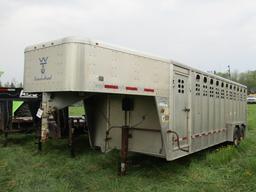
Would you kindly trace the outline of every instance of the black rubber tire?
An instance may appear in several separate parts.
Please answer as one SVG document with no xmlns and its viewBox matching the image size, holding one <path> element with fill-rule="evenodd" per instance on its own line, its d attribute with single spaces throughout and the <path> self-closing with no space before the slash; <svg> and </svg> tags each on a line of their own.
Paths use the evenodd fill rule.
<svg viewBox="0 0 256 192">
<path fill-rule="evenodd" d="M 244 140 L 245 136 L 245 126 L 242 125 L 240 129 L 240 141 Z"/>
<path fill-rule="evenodd" d="M 234 131 L 233 141 L 233 145 L 236 147 L 238 147 L 240 143 L 241 139 L 240 141 L 240 130 L 237 126 Z"/>
</svg>

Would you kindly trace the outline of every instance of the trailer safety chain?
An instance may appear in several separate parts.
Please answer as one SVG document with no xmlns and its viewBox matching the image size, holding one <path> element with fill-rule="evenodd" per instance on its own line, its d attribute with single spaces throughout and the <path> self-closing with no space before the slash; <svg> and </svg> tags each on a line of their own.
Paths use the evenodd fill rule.
<svg viewBox="0 0 256 192">
<path fill-rule="evenodd" d="M 189 150 L 188 149 L 184 149 L 180 147 L 180 142 L 178 133 L 172 130 L 167 130 L 167 133 L 171 133 L 175 135 L 176 137 L 178 149 L 184 152 L 189 152 Z"/>
</svg>

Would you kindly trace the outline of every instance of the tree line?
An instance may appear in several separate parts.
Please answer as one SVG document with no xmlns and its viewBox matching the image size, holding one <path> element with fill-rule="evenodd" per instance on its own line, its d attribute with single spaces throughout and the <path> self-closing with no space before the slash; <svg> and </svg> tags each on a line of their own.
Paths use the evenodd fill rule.
<svg viewBox="0 0 256 192">
<path fill-rule="evenodd" d="M 16 79 L 11 79 L 13 80 L 5 82 L 4 83 L 0 81 L 0 87 L 4 87 L 15 88 L 22 88 L 23 86 L 23 84 L 22 83 L 15 80 Z"/>
</svg>

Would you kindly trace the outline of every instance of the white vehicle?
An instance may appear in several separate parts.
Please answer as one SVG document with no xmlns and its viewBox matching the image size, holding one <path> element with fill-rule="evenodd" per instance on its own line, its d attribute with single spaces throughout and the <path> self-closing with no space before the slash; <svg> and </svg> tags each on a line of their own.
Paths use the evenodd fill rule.
<svg viewBox="0 0 256 192">
<path fill-rule="evenodd" d="M 256 104 L 256 96 L 248 96 L 247 99 L 247 103 L 250 104 Z"/>
<path fill-rule="evenodd" d="M 42 119 L 42 141 L 47 137 L 49 115 L 55 111 L 70 105 L 80 100 L 84 101 L 92 146 L 99 146 L 104 153 L 116 148 L 121 150 L 122 161 L 121 168 L 125 171 L 125 161 L 128 151 L 146 154 L 164 158 L 169 161 L 182 157 L 218 144 L 229 141 L 237 144 L 244 135 L 247 122 L 246 110 L 247 87 L 232 81 L 213 75 L 174 61 L 108 45 L 100 42 L 75 38 L 66 38 L 26 47 L 25 55 L 24 88 L 26 92 L 35 93 L 43 93 L 43 99 L 42 106 L 43 110 Z"/>
</svg>

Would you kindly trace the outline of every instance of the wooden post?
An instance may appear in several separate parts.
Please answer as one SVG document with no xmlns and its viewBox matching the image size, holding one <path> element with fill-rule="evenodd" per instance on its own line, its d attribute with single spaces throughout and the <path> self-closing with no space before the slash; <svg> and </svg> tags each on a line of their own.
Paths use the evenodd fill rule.
<svg viewBox="0 0 256 192">
<path fill-rule="evenodd" d="M 69 146 L 70 152 L 71 157 L 74 157 L 75 156 L 73 142 L 73 129 L 74 131 L 73 124 L 73 119 L 71 119 L 73 118 L 69 119 L 69 144 L 68 142 Z"/>
<path fill-rule="evenodd" d="M 8 140 L 8 135 L 11 130 L 12 130 L 12 101 L 6 100 L 8 101 L 4 101 L 4 113 L 6 110 L 6 114 L 3 115 L 5 116 L 4 119 L 5 119 L 4 122 L 5 122 L 4 125 L 4 135 L 5 139 L 4 146 L 7 146 Z"/>
<path fill-rule="evenodd" d="M 5 115 L 4 114 L 5 110 L 4 105 L 5 107 L 4 102 L 5 101 L 0 101 L 0 131 L 4 132 L 2 131 L 4 131 L 5 123 Z"/>
</svg>

